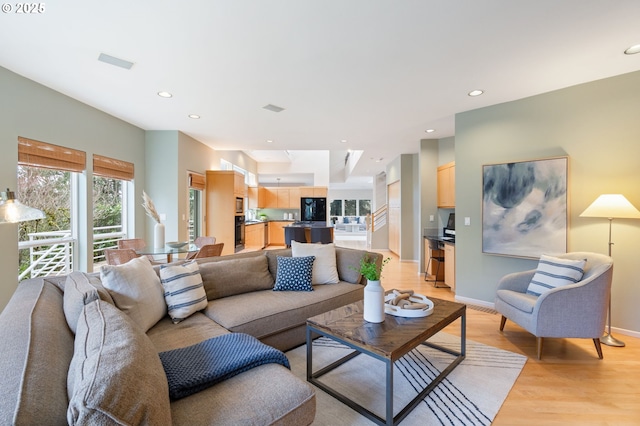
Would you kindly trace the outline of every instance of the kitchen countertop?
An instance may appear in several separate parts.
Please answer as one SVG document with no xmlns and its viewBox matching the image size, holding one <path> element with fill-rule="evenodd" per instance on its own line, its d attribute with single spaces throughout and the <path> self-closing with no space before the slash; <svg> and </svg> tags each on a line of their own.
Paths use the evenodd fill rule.
<svg viewBox="0 0 640 426">
<path fill-rule="evenodd" d="M 447 243 L 455 245 L 455 238 L 440 236 L 442 235 L 427 235 L 422 238 L 438 241 L 438 242 Z"/>
</svg>

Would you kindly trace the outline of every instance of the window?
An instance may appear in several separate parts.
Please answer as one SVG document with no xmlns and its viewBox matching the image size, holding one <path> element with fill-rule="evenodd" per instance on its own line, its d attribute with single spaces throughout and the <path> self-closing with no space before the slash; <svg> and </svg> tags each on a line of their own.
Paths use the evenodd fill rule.
<svg viewBox="0 0 640 426">
<path fill-rule="evenodd" d="M 330 204 L 330 215 L 333 216 L 342 216 L 342 200 L 332 200 Z"/>
<path fill-rule="evenodd" d="M 357 205 L 356 200 L 344 200 L 344 216 L 357 216 L 357 208 L 356 210 Z"/>
<path fill-rule="evenodd" d="M 195 173 L 189 173 L 189 223 L 188 225 L 189 241 L 192 242 L 199 236 L 203 236 L 203 208 L 202 204 L 203 194 L 205 187 L 206 180 L 205 176 Z"/>
<path fill-rule="evenodd" d="M 128 235 L 126 211 L 127 190 L 129 183 L 134 177 L 134 164 L 125 161 L 94 154 L 93 159 L 93 220 L 93 265 L 105 262 L 104 249 L 117 247 L 117 241 Z"/>
<path fill-rule="evenodd" d="M 361 216 L 365 216 L 371 214 L 371 200 L 358 200 L 358 215 Z"/>
<path fill-rule="evenodd" d="M 361 199 L 357 200 L 353 199 L 349 199 L 345 200 L 341 199 L 335 199 L 330 202 L 330 215 L 334 217 L 337 216 L 365 216 L 371 214 L 371 200 L 365 199 Z"/>
</svg>

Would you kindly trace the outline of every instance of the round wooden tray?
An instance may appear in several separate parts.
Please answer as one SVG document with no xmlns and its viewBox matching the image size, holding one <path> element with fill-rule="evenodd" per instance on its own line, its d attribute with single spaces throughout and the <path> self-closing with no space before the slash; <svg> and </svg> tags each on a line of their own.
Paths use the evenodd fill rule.
<svg viewBox="0 0 640 426">
<path fill-rule="evenodd" d="M 396 316 L 403 317 L 425 317 L 432 314 L 434 307 L 434 303 L 424 295 L 416 294 L 411 295 L 408 300 L 412 302 L 426 304 L 428 307 L 421 309 L 402 309 L 387 302 L 395 298 L 395 294 L 391 293 L 385 296 L 385 313 Z"/>
</svg>

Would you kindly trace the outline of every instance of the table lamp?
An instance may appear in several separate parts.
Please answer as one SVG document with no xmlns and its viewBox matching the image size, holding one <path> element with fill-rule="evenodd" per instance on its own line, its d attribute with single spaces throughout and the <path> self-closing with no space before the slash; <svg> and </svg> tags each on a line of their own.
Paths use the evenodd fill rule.
<svg viewBox="0 0 640 426">
<path fill-rule="evenodd" d="M 585 217 L 607 218 L 609 221 L 609 231 L 608 254 L 611 258 L 613 241 L 611 239 L 612 222 L 614 218 L 636 219 L 640 219 L 640 212 L 621 194 L 602 194 L 588 207 L 578 216 Z M 609 297 L 608 322 L 608 327 L 607 331 L 600 339 L 601 343 L 609 346 L 624 347 L 625 343 L 613 337 L 611 333 L 611 293 Z"/>
</svg>

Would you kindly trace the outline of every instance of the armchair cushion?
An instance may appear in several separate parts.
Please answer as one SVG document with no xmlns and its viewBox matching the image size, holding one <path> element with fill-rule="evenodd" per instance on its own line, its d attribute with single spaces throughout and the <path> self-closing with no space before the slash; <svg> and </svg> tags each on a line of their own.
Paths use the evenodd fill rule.
<svg viewBox="0 0 640 426">
<path fill-rule="evenodd" d="M 577 260 L 565 259 L 545 255 L 541 255 L 536 271 L 527 289 L 526 293 L 534 296 L 539 296 L 544 293 L 558 287 L 579 282 L 583 276 L 586 259 Z"/>
</svg>

